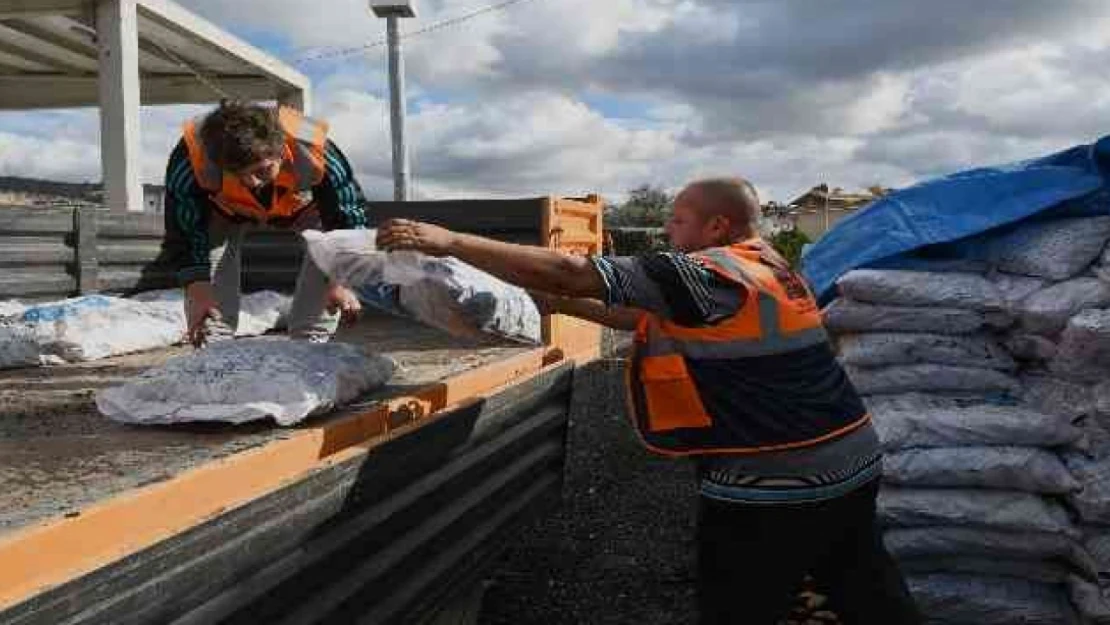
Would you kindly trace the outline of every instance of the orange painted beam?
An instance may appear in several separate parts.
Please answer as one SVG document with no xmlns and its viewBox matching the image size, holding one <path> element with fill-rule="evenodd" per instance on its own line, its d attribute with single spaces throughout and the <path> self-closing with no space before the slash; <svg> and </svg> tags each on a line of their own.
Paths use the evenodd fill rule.
<svg viewBox="0 0 1110 625">
<path fill-rule="evenodd" d="M 384 442 L 431 421 L 445 410 L 487 397 L 560 361 L 552 350 L 538 349 L 466 372 L 406 395 L 389 399 L 367 411 L 347 416 L 319 426 L 298 431 L 291 437 L 202 465 L 164 482 L 137 489 L 86 508 L 77 517 L 53 519 L 0 539 L 0 610 L 149 547 L 231 509 L 237 508 L 321 469 L 365 453 Z"/>
</svg>

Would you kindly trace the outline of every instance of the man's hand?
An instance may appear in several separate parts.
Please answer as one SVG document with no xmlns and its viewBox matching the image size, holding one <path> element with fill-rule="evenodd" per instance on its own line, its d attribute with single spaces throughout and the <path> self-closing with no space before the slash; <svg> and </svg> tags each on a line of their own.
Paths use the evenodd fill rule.
<svg viewBox="0 0 1110 625">
<path fill-rule="evenodd" d="M 377 236 L 377 247 L 388 251 L 407 250 L 415 250 L 434 256 L 441 256 L 448 255 L 456 236 L 454 232 L 441 227 L 426 223 L 402 219 L 392 219 L 379 226 Z"/>
<path fill-rule="evenodd" d="M 187 324 L 186 338 L 193 346 L 198 348 L 202 347 L 205 341 L 204 329 L 206 320 L 210 318 L 220 318 L 220 313 L 211 282 L 194 282 L 185 287 L 185 308 Z"/>
<path fill-rule="evenodd" d="M 351 324 L 357 321 L 362 309 L 361 304 L 357 297 L 349 289 L 337 284 L 330 286 L 326 296 L 326 304 L 328 312 L 332 314 L 340 313 L 340 319 L 342 324 Z"/>
<path fill-rule="evenodd" d="M 560 304 L 565 298 L 540 291 L 531 290 L 527 291 L 535 303 L 541 315 L 559 314 L 560 310 Z"/>
</svg>

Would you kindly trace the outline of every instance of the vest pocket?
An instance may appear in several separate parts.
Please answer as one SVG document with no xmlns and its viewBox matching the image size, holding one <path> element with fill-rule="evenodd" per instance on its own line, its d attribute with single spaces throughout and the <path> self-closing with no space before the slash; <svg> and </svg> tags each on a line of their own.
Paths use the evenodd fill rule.
<svg viewBox="0 0 1110 625">
<path fill-rule="evenodd" d="M 645 395 L 648 429 L 655 432 L 684 428 L 703 428 L 711 426 L 711 420 L 706 410 L 693 380 L 690 376 L 684 357 L 676 354 L 661 356 L 647 356 L 642 358 L 640 376 Z"/>
</svg>

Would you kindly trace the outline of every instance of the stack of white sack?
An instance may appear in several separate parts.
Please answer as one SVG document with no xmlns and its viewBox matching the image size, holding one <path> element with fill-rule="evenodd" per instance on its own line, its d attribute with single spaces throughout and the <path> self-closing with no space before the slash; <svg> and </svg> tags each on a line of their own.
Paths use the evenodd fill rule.
<svg viewBox="0 0 1110 625">
<path fill-rule="evenodd" d="M 530 344 L 538 344 L 542 341 L 541 316 L 532 298 L 522 289 L 506 283 L 455 258 L 438 258 L 411 251 L 397 252 L 377 251 L 375 246 L 376 230 L 338 230 L 329 232 L 307 231 L 302 233 L 313 261 L 333 280 L 351 288 L 366 302 L 381 306 L 382 284 L 399 286 L 396 304 L 397 310 L 421 322 L 457 336 L 473 338 L 490 335 Z"/>
<path fill-rule="evenodd" d="M 1099 384 L 1110 377 L 1110 279 L 1110 254 L 1102 254 L 1110 237 L 1110 217 L 1033 222 L 978 238 L 987 251 L 982 273 L 953 272 L 938 264 L 936 271 L 858 270 L 845 274 L 838 283 L 839 298 L 826 307 L 826 323 L 836 342 L 843 363 L 871 410 L 886 452 L 880 507 L 888 547 L 898 559 L 928 620 L 939 623 L 1110 623 L 1110 610 L 1099 582 L 1110 578 L 1110 433 L 1110 385 Z"/>
<path fill-rule="evenodd" d="M 113 356 L 167 347 L 183 341 L 186 326 L 182 290 L 173 289 L 143 293 L 130 298 L 101 295 L 90 295 L 41 304 L 4 303 L 0 317 L 0 369 L 93 361 Z M 281 325 L 290 302 L 290 297 L 271 291 L 263 291 L 243 296 L 241 307 L 238 336 L 252 336 L 262 334 Z"/>
</svg>

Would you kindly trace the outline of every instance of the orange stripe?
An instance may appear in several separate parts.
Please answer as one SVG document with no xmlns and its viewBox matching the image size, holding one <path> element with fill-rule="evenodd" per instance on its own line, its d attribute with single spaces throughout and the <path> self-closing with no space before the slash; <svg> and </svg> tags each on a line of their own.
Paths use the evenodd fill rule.
<svg viewBox="0 0 1110 625">
<path fill-rule="evenodd" d="M 488 396 L 543 370 L 547 353 L 541 348 L 434 383 L 409 395 L 392 398 L 362 413 L 350 415 L 318 427 L 297 431 L 292 437 L 206 464 L 161 483 L 129 492 L 84 509 L 78 517 L 54 519 L 0 538 L 0 610 L 154 545 L 226 511 L 237 508 L 323 468 L 363 454 L 386 441 L 429 422 L 445 409 Z"/>
</svg>

